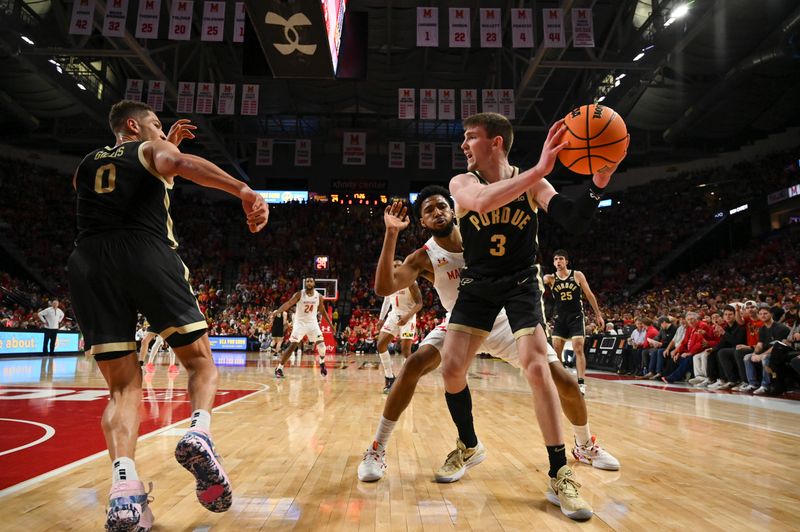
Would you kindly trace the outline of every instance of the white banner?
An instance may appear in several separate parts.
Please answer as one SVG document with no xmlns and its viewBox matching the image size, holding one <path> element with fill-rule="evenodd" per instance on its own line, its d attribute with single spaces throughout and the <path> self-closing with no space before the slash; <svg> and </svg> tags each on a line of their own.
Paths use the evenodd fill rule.
<svg viewBox="0 0 800 532">
<path fill-rule="evenodd" d="M 482 112 L 495 112 L 495 113 L 499 112 L 499 106 L 497 96 L 497 91 L 494 89 L 482 89 Z"/>
<path fill-rule="evenodd" d="M 415 119 L 415 89 L 411 88 L 400 88 L 398 91 L 398 119 Z"/>
<path fill-rule="evenodd" d="M 142 80 L 138 79 L 128 79 L 127 81 L 125 93 L 125 99 L 135 101 L 141 102 L 142 100 L 143 86 L 144 84 Z"/>
<path fill-rule="evenodd" d="M 472 115 L 477 114 L 477 89 L 461 89 L 461 118 L 464 119 Z"/>
<path fill-rule="evenodd" d="M 438 8 L 434 7 L 417 7 L 417 47 L 438 47 Z"/>
<path fill-rule="evenodd" d="M 501 11 L 500 8 L 480 8 L 480 39 L 481 47 L 502 47 Z"/>
<path fill-rule="evenodd" d="M 455 89 L 438 89 L 438 118 L 441 120 L 446 119 L 450 120 L 455 119 Z"/>
<path fill-rule="evenodd" d="M 420 119 L 425 120 L 436 120 L 436 113 L 437 89 L 420 89 Z"/>
<path fill-rule="evenodd" d="M 104 19 L 102 31 L 102 36 L 113 37 L 123 37 L 126 32 L 126 24 L 128 9 L 128 0 L 110 0 L 106 5 L 106 13 Z"/>
<path fill-rule="evenodd" d="M 171 40 L 190 40 L 191 35 L 193 12 L 193 0 L 175 0 L 172 5 L 168 38 Z"/>
<path fill-rule="evenodd" d="M 190 114 L 194 112 L 194 108 L 195 82 L 179 82 L 178 88 L 177 109 L 177 113 L 182 114 Z"/>
<path fill-rule="evenodd" d="M 255 162 L 256 166 L 268 166 L 273 164 L 273 139 L 259 138 L 257 139 L 256 158 Z"/>
<path fill-rule="evenodd" d="M 452 169 L 459 170 L 466 170 L 467 166 L 467 160 L 461 148 L 461 144 L 457 143 L 452 143 L 451 152 L 451 161 Z"/>
<path fill-rule="evenodd" d="M 389 142 L 388 157 L 388 164 L 389 168 L 405 168 L 405 142 L 396 142 L 392 141 Z"/>
<path fill-rule="evenodd" d="M 158 38 L 160 14 L 161 0 L 140 0 L 139 4 L 137 22 L 135 37 L 145 39 L 154 39 Z"/>
<path fill-rule="evenodd" d="M 365 165 L 366 161 L 366 133 L 360 132 L 344 132 L 343 137 L 343 164 L 348 165 Z"/>
<path fill-rule="evenodd" d="M 564 30 L 563 9 L 543 9 L 543 44 L 545 47 L 558 48 L 562 48 L 566 46 L 566 39 Z"/>
<path fill-rule="evenodd" d="M 295 145 L 295 158 L 294 165 L 298 167 L 306 167 L 311 166 L 311 143 L 310 139 L 297 139 Z"/>
<path fill-rule="evenodd" d="M 595 47 L 593 28 L 592 12 L 591 8 L 574 8 L 571 12 L 573 36 L 573 47 Z"/>
<path fill-rule="evenodd" d="M 72 15 L 70 25 L 69 34 L 84 35 L 91 35 L 92 31 L 94 11 L 95 9 L 95 0 L 76 0 L 73 5 Z"/>
<path fill-rule="evenodd" d="M 533 17 L 533 13 L 532 9 L 522 9 L 512 8 L 511 13 L 512 48 L 530 48 L 534 47 Z"/>
<path fill-rule="evenodd" d="M 470 8 L 449 8 L 449 47 L 460 47 L 467 48 L 471 46 Z"/>
<path fill-rule="evenodd" d="M 501 89 L 499 99 L 499 113 L 503 115 L 510 120 L 515 119 L 515 112 L 514 89 Z"/>
<path fill-rule="evenodd" d="M 148 83 L 148 89 L 147 104 L 153 108 L 155 112 L 159 113 L 163 111 L 163 107 L 165 94 L 165 87 L 164 82 L 157 80 L 150 80 Z"/>
<path fill-rule="evenodd" d="M 244 40 L 245 23 L 246 15 L 244 2 L 236 2 L 235 7 L 234 23 L 233 42 L 242 43 Z"/>
<path fill-rule="evenodd" d="M 421 142 L 419 145 L 419 169 L 435 169 L 435 143 L 427 142 Z"/>
<path fill-rule="evenodd" d="M 199 114 L 209 114 L 213 113 L 213 104 L 215 89 L 215 84 L 208 82 L 202 82 L 198 84 L 197 97 L 195 109 L 195 112 Z"/>
<path fill-rule="evenodd" d="M 235 111 L 235 100 L 236 84 L 228 83 L 221 83 L 218 99 L 217 114 L 222 115 L 233 115 Z"/>
<path fill-rule="evenodd" d="M 254 116 L 258 114 L 259 94 L 259 84 L 244 84 L 242 92 L 241 109 L 240 113 L 243 115 Z"/>
<path fill-rule="evenodd" d="M 205 1 L 204 5 L 201 40 L 204 41 L 213 41 L 220 42 L 223 40 L 225 16 L 225 2 L 221 1 Z"/>
</svg>

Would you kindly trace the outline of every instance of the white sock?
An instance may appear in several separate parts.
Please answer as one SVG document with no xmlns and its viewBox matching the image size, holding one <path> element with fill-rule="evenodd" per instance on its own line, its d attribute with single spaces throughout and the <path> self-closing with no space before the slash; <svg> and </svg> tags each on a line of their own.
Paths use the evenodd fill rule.
<svg viewBox="0 0 800 532">
<path fill-rule="evenodd" d="M 125 457 L 120 457 L 112 462 L 113 471 L 112 475 L 113 482 L 126 481 L 132 481 L 139 480 L 134 462 L 131 458 Z"/>
<path fill-rule="evenodd" d="M 382 416 L 376 433 L 375 440 L 380 445 L 385 448 L 393 430 L 397 422 L 389 420 Z"/>
<path fill-rule="evenodd" d="M 284 364 L 279 364 L 277 368 L 278 369 L 282 371 L 284 366 L 282 365 Z"/>
<path fill-rule="evenodd" d="M 388 378 L 393 378 L 394 374 L 392 369 L 392 365 L 389 353 L 388 352 L 383 352 L 379 353 L 379 356 L 384 369 L 385 377 Z"/>
<path fill-rule="evenodd" d="M 578 445 L 584 446 L 590 444 L 592 436 L 588 423 L 583 426 L 573 425 L 574 432 Z"/>
<path fill-rule="evenodd" d="M 321 365 L 325 363 L 325 359 L 326 349 L 324 342 L 323 344 L 319 344 L 318 348 L 317 348 L 320 366 Z"/>
<path fill-rule="evenodd" d="M 190 429 L 202 429 L 209 433 L 210 429 L 211 416 L 209 412 L 202 409 L 198 409 L 193 412 L 191 418 Z"/>
</svg>

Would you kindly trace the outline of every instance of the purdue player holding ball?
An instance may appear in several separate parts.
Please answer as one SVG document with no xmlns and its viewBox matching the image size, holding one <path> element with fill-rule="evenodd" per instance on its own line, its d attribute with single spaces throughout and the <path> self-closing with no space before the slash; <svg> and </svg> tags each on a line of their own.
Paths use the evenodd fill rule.
<svg viewBox="0 0 800 532">
<path fill-rule="evenodd" d="M 458 296 L 451 314 L 442 351 L 442 370 L 448 407 L 465 446 L 476 445 L 474 434 L 461 434 L 461 427 L 472 423 L 471 398 L 466 375 L 478 349 L 490 332 L 500 309 L 505 308 L 516 343 L 521 367 L 535 396 L 534 404 L 538 423 L 544 438 L 550 465 L 549 471 L 548 500 L 560 506 L 563 513 L 573 519 L 589 519 L 593 513 L 587 502 L 580 496 L 574 474 L 567 464 L 557 391 L 548 367 L 541 273 L 536 261 L 537 255 L 538 211 L 541 206 L 559 225 L 572 232 L 585 232 L 616 166 L 603 168 L 594 175 L 586 191 L 574 200 L 557 193 L 545 178 L 552 170 L 558 153 L 569 144 L 561 139 L 566 129 L 561 119 L 550 128 L 537 165 L 522 173 L 507 161 L 513 138 L 513 127 L 504 116 L 494 113 L 480 113 L 464 120 L 464 141 L 461 146 L 467 158 L 468 172 L 454 177 L 450 182 L 450 190 L 455 200 L 463 242 L 465 267 L 462 271 Z"/>
<path fill-rule="evenodd" d="M 584 351 L 585 333 L 585 320 L 581 295 L 584 294 L 595 312 L 595 318 L 600 330 L 604 331 L 605 323 L 596 298 L 589 286 L 585 276 L 582 272 L 575 270 L 567 270 L 568 256 L 566 250 L 560 249 L 554 252 L 553 262 L 556 269 L 555 274 L 544 275 L 544 283 L 550 285 L 555 304 L 554 317 L 554 328 L 552 334 L 553 346 L 559 358 L 563 362 L 562 353 L 566 340 L 571 339 L 576 359 L 576 366 L 579 386 L 581 393 L 585 394 L 585 382 L 586 360 Z"/>
</svg>

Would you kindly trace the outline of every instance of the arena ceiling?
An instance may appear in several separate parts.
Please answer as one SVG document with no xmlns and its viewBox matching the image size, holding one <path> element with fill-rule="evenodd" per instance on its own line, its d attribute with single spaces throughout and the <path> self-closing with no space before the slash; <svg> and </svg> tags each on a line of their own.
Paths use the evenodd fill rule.
<svg viewBox="0 0 800 532">
<path fill-rule="evenodd" d="M 343 130 L 367 130 L 369 143 L 391 140 L 452 142 L 461 139 L 461 126 L 454 121 L 397 120 L 397 88 L 514 88 L 517 107 L 515 155 L 518 160 L 538 156 L 538 148 L 548 125 L 575 106 L 605 95 L 604 102 L 624 115 L 633 136 L 629 160 L 634 164 L 652 164 L 704 156 L 800 123 L 800 8 L 795 0 L 694 0 L 686 17 L 667 23 L 682 0 L 569 0 L 546 2 L 456 0 L 431 3 L 440 7 L 471 7 L 475 29 L 479 7 L 502 7 L 507 20 L 509 8 L 593 7 L 596 48 L 481 49 L 417 48 L 415 40 L 417 2 L 409 0 L 349 0 L 347 9 L 368 13 L 367 78 L 356 80 L 293 80 L 243 74 L 242 44 L 135 40 L 129 31 L 124 38 L 105 38 L 99 32 L 107 0 L 97 0 L 94 34 L 82 37 L 67 34 L 72 4 L 59 0 L 0 0 L 0 119 L 3 141 L 22 145 L 55 147 L 62 152 L 80 154 L 109 140 L 105 118 L 109 105 L 123 96 L 127 78 L 163 79 L 168 85 L 163 121 L 175 119 L 175 88 L 179 80 L 262 84 L 259 117 L 200 115 L 190 116 L 205 132 L 196 148 L 213 160 L 242 171 L 241 165 L 251 157 L 258 137 L 314 139 L 331 151 L 339 150 Z M 170 0 L 162 2 L 162 21 L 167 16 Z M 195 32 L 199 31 L 200 17 L 194 16 Z"/>
</svg>

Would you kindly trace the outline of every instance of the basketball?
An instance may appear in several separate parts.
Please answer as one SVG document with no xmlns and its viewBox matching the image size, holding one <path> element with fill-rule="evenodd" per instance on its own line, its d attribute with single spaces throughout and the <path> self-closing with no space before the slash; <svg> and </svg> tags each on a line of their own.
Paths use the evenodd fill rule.
<svg viewBox="0 0 800 532">
<path fill-rule="evenodd" d="M 579 106 L 566 115 L 564 122 L 567 128 L 562 140 L 569 141 L 569 145 L 558 153 L 559 161 L 570 170 L 579 174 L 590 175 L 604 167 L 616 164 L 622 157 L 626 150 L 628 134 L 626 125 L 621 116 L 612 109 L 598 104 Z"/>
</svg>

